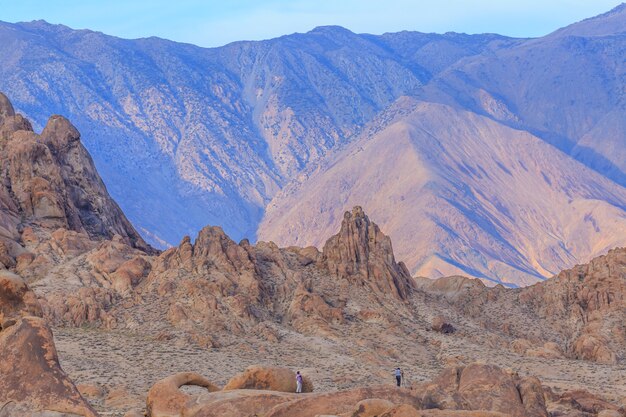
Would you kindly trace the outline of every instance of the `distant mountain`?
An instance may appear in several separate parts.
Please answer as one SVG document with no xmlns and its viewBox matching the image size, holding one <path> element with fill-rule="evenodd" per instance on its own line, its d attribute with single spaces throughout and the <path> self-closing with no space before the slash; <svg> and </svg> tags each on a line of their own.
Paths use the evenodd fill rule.
<svg viewBox="0 0 626 417">
<path fill-rule="evenodd" d="M 569 26 L 542 38 L 532 39 L 476 56 L 455 64 L 431 82 L 422 96 L 426 99 L 458 104 L 477 113 L 486 115 L 508 125 L 529 131 L 621 185 L 626 187 L 626 96 L 623 89 L 626 81 L 626 3 L 610 12 Z"/>
<path fill-rule="evenodd" d="M 380 35 L 358 35 L 339 27 L 324 27 L 263 42 L 238 42 L 220 48 L 206 49 L 156 38 L 125 40 L 94 32 L 37 22 L 13 24 L 0 23 L 0 87 L 39 130 L 51 112 L 63 114 L 74 120 L 111 194 L 148 242 L 161 246 L 176 244 L 184 234 L 194 235 L 205 224 L 220 224 L 235 240 L 246 236 L 254 240 L 268 204 L 272 205 L 260 229 L 260 238 L 277 238 L 280 243 L 313 242 L 317 239 L 272 218 L 292 190 L 312 184 L 314 169 L 325 169 L 355 141 L 360 141 L 392 126 L 385 121 L 406 95 L 431 105 L 427 116 L 436 119 L 447 113 L 466 121 L 477 116 L 481 127 L 515 137 L 532 137 L 535 144 L 548 143 L 545 153 L 559 159 L 551 162 L 565 173 L 556 177 L 573 185 L 549 191 L 565 197 L 570 190 L 602 184 L 594 193 L 577 193 L 574 199 L 598 198 L 604 222 L 616 221 L 615 235 L 623 235 L 623 188 L 626 184 L 626 114 L 623 90 L 626 35 L 626 7 L 622 5 L 611 12 L 570 26 L 540 39 L 512 39 L 497 35 L 429 34 L 406 32 Z M 552 236 L 549 243 L 522 242 L 512 236 L 532 236 L 563 227 L 564 200 L 559 198 L 545 218 L 530 225 L 516 223 L 514 215 L 509 225 L 495 227 L 509 232 L 488 239 L 489 244 L 469 240 L 456 246 L 457 239 L 422 252 L 394 234 L 394 230 L 409 229 L 409 223 L 386 226 L 397 243 L 396 250 L 413 272 L 448 273 L 451 266 L 465 273 L 499 281 L 527 283 L 580 261 L 586 261 L 617 241 L 611 237 L 602 243 L 592 244 L 585 232 L 575 238 L 564 232 Z M 466 187 L 474 188 L 465 174 L 447 184 L 446 201 L 466 201 Z M 328 211 L 292 221 L 332 224 L 329 213 L 343 212 L 349 202 L 339 199 L 328 203 Z M 503 176 L 490 184 L 490 194 L 502 202 L 511 194 L 500 182 L 516 167 L 503 165 Z M 494 144 L 503 138 L 488 134 L 489 141 L 463 124 L 464 141 Z M 455 236 L 461 224 L 447 223 L 450 216 L 425 235 L 445 231 L 441 236 Z M 498 149 L 487 149 L 473 162 L 459 156 L 448 159 L 482 167 L 484 155 L 502 155 Z M 493 227 L 470 216 L 463 216 L 473 229 L 484 231 Z M 388 151 L 404 157 L 411 152 L 407 141 Z M 419 183 L 418 170 L 405 169 L 404 182 Z M 458 167 L 442 166 L 428 172 L 462 172 Z M 392 179 L 380 175 L 380 183 L 370 184 L 372 193 Z M 400 220 L 410 218 L 397 204 L 392 211 Z M 429 270 L 420 263 L 431 255 L 438 259 Z M 522 156 L 509 159 L 527 161 L 526 149 L 517 147 Z M 451 147 L 455 136 L 440 138 Z M 515 181 L 532 181 L 521 174 Z M 500 219 L 508 215 L 494 208 Z M 373 211 L 366 201 L 359 201 L 369 211 Z M 580 218 L 580 207 L 570 222 Z"/>
<path fill-rule="evenodd" d="M 467 55 L 475 54 L 504 39 L 498 36 L 434 35 L 411 33 L 374 37 L 357 35 L 338 27 L 321 27 L 307 34 L 297 34 L 263 42 L 241 42 L 212 50 L 155 38 L 124 40 L 89 31 L 79 31 L 38 21 L 18 24 L 0 23 L 0 90 L 5 91 L 18 108 L 41 127 L 50 113 L 60 113 L 74 120 L 114 197 L 148 240 L 161 245 L 176 244 L 184 234 L 194 234 L 207 223 L 223 225 L 235 238 L 253 237 L 267 202 L 301 169 L 353 134 L 400 95 L 414 93 L 435 74 Z M 400 56 L 394 49 L 406 44 L 423 46 L 419 51 L 410 51 L 411 56 Z M 429 64 L 424 68 L 412 56 L 416 54 Z"/>
<path fill-rule="evenodd" d="M 270 204 L 259 230 L 260 238 L 286 244 L 322 246 L 324 237 L 334 232 L 343 207 L 358 204 L 365 206 L 393 238 L 396 254 L 415 274 L 429 277 L 462 274 L 503 283 L 527 285 L 557 273 L 561 265 L 573 265 L 591 255 L 597 256 L 626 243 L 626 190 L 527 132 L 516 130 L 483 116 L 450 106 L 403 98 L 371 123 L 371 127 L 343 150 L 328 158 L 301 181 L 289 185 Z"/>
</svg>

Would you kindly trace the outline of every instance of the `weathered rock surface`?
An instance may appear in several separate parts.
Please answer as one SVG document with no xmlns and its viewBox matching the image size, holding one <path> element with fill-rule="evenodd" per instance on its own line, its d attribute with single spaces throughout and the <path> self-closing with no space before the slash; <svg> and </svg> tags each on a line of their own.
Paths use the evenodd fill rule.
<svg viewBox="0 0 626 417">
<path fill-rule="evenodd" d="M 28 122 L 14 112 L 6 96 L 0 93 L 3 108 L 0 120 L 0 173 L 3 180 L 0 185 L 0 237 L 6 248 L 8 239 L 21 244 L 20 229 L 29 226 L 50 231 L 60 228 L 88 234 L 91 239 L 110 239 L 117 234 L 128 244 L 146 251 L 152 251 L 135 230 L 116 203 L 112 200 L 95 168 L 93 161 L 80 141 L 80 134 L 70 122 L 61 116 L 51 116 L 40 136 L 36 134 Z M 19 253 L 17 248 L 9 248 L 8 255 L 14 259 Z"/>
<path fill-rule="evenodd" d="M 536 378 L 521 378 L 515 375 L 510 375 L 495 366 L 474 364 L 464 368 L 450 368 L 431 383 L 423 384 L 411 390 L 392 386 L 360 388 L 342 391 L 313 394 L 287 394 L 280 391 L 266 391 L 233 389 L 237 386 L 255 388 L 258 384 L 239 383 L 227 385 L 224 391 L 203 394 L 190 398 L 179 391 L 169 381 L 172 377 L 155 384 L 148 401 L 149 416 L 154 417 L 179 415 L 188 417 L 231 416 L 242 416 L 254 409 L 258 415 L 270 417 L 337 415 L 345 417 L 402 416 L 439 416 L 450 415 L 462 417 L 494 416 L 547 417 L 546 405 L 541 384 Z M 153 398 L 167 406 L 155 411 Z M 158 396 L 155 387 L 170 386 L 173 391 L 158 389 Z M 254 372 L 247 372 L 247 382 Z M 242 379 L 236 376 L 232 381 Z M 262 389 L 268 385 L 261 384 Z"/>
<path fill-rule="evenodd" d="M 369 220 L 361 207 L 357 206 L 350 212 L 345 212 L 339 233 L 329 239 L 324 246 L 322 259 L 331 274 L 340 278 L 351 280 L 370 287 L 374 291 L 382 295 L 392 294 L 401 299 L 407 298 L 413 286 L 412 277 L 403 262 L 396 263 L 394 256 L 390 238 L 382 233 L 377 225 Z"/>
<path fill-rule="evenodd" d="M 191 385 L 203 387 L 210 392 L 219 391 L 218 387 L 198 374 L 188 372 L 173 375 L 158 382 L 152 387 L 148 393 L 147 400 L 147 407 L 149 415 L 153 417 L 169 417 L 179 415 L 185 405 L 192 397 L 182 392 L 179 388 L 184 385 Z"/>
<path fill-rule="evenodd" d="M 0 270 L 0 318 L 2 322 L 0 330 L 0 414 L 4 417 L 35 415 L 52 415 L 56 413 L 67 413 L 61 415 L 95 417 L 96 413 L 82 397 L 72 382 L 60 367 L 52 333 L 44 320 L 36 315 L 41 315 L 41 310 L 37 304 L 34 295 L 19 276 Z"/>
<path fill-rule="evenodd" d="M 439 315 L 432 319 L 431 326 L 432 330 L 446 334 L 454 333 L 455 329 L 454 326 L 443 316 Z"/>
<path fill-rule="evenodd" d="M 251 366 L 247 368 L 244 372 L 231 378 L 224 388 L 225 391 L 230 390 L 243 389 L 264 390 L 293 393 L 296 392 L 296 374 L 291 370 L 287 368 Z M 313 386 L 309 378 L 303 375 L 303 393 L 313 392 Z"/>
<path fill-rule="evenodd" d="M 473 410 L 483 410 L 494 411 L 521 417 L 526 416 L 547 417 L 545 402 L 541 385 L 538 380 L 530 378 L 521 378 L 509 375 L 501 369 L 494 366 L 473 364 L 466 367 L 449 368 L 430 384 L 426 385 L 420 395 L 421 400 L 426 408 Z"/>
<path fill-rule="evenodd" d="M 578 265 L 571 269 L 563 271 L 550 280 L 524 288 L 507 290 L 500 286 L 489 288 L 477 281 L 461 277 L 449 277 L 436 280 L 418 279 L 415 284 L 419 290 L 435 296 L 463 314 L 479 319 L 484 327 L 502 332 L 515 338 L 507 343 L 513 351 L 529 357 L 557 358 L 568 357 L 604 363 L 613 363 L 626 356 L 626 329 L 623 318 L 626 314 L 626 248 L 616 248 L 584 265 Z M 501 311 L 509 311 L 511 318 L 502 318 Z"/>
</svg>

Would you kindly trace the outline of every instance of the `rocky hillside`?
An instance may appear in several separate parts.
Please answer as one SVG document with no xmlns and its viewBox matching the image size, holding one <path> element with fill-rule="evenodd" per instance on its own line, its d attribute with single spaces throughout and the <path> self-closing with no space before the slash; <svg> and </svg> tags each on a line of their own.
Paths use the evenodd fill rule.
<svg viewBox="0 0 626 417">
<path fill-rule="evenodd" d="M 580 22 L 538 39 L 512 39 L 496 35 L 430 34 L 403 32 L 377 36 L 356 34 L 339 27 L 325 27 L 262 42 L 239 42 L 211 50 L 155 38 L 127 40 L 40 22 L 0 25 L 0 87 L 33 122 L 36 130 L 43 129 L 49 113 L 67 114 L 79 128 L 108 187 L 145 239 L 160 247 L 176 244 L 183 235 L 193 235 L 207 224 L 220 224 L 232 238 L 272 239 L 282 244 L 322 243 L 319 232 L 315 237 L 299 224 L 318 224 L 327 228 L 353 204 L 365 205 L 383 221 L 411 272 L 436 276 L 458 272 L 500 282 L 526 284 L 548 276 L 576 262 L 585 262 L 619 242 L 613 236 L 601 242 L 595 230 L 620 230 L 623 209 L 626 121 L 623 93 L 626 5 L 606 14 Z M 327 195 L 328 206 L 321 213 L 302 210 L 283 222 L 274 219 L 294 187 L 320 189 L 312 180 L 330 175 L 316 175 L 304 182 L 317 167 L 327 168 L 346 144 L 389 125 L 385 120 L 403 95 L 444 106 L 430 106 L 428 117 L 442 125 L 433 127 L 442 142 L 485 145 L 483 152 L 437 157 L 437 172 L 458 176 L 445 186 L 440 180 L 428 181 L 434 173 L 410 158 L 416 148 L 407 141 L 396 140 L 386 157 L 403 158 L 400 182 L 383 170 L 368 172 L 371 194 L 382 195 L 390 182 L 411 184 L 413 205 L 393 201 L 398 218 L 392 226 L 378 211 L 381 201 L 374 198 L 347 199 L 349 178 L 342 191 Z M 562 174 L 544 180 L 539 170 L 508 180 L 530 156 L 520 142 L 511 145 L 521 156 L 497 157 L 503 168 L 495 167 L 493 157 L 503 152 L 482 136 L 494 134 L 500 139 L 527 137 L 514 131 L 523 131 L 552 146 L 545 170 L 581 173 L 573 177 Z M 536 203 L 525 200 L 531 183 L 561 182 L 545 196 L 551 208 L 535 216 Z M 491 129 L 488 133 L 465 120 L 455 132 L 447 119 L 450 108 L 474 114 Z M 404 235 L 410 230 L 411 235 L 442 236 L 433 247 L 420 247 Z M 433 218 L 413 220 L 415 207 L 427 204 L 439 215 Z M 487 172 L 492 178 L 489 193 L 466 166 Z M 568 189 L 593 188 L 600 180 L 603 191 L 568 197 Z M 522 214 L 511 213 L 509 206 L 525 208 Z M 482 205 L 480 192 L 495 203 Z M 526 180 L 521 193 L 510 191 Z M 424 183 L 436 188 L 422 193 Z M 573 232 L 574 224 L 586 225 Z"/>
<path fill-rule="evenodd" d="M 77 31 L 39 21 L 21 24 L 0 24 L 0 56 L 6 64 L 0 71 L 0 89 L 10 96 L 18 108 L 42 128 L 49 113 L 67 114 L 79 128 L 109 188 L 134 223 L 152 242 L 175 245 L 184 234 L 194 234 L 206 224 L 220 224 L 237 239 L 255 236 L 256 227 L 270 198 L 305 166 L 358 131 L 361 126 L 400 95 L 414 92 L 435 73 L 468 55 L 476 54 L 505 39 L 496 35 L 483 36 L 407 34 L 414 44 L 424 45 L 423 62 L 436 55 L 438 64 L 428 68 L 401 56 L 375 38 L 357 35 L 338 27 L 319 28 L 306 35 L 297 35 L 261 42 L 242 42 L 215 49 L 206 49 L 159 39 L 124 40 L 89 31 Z M 446 51 L 435 47 L 443 43 L 449 45 Z"/>
</svg>

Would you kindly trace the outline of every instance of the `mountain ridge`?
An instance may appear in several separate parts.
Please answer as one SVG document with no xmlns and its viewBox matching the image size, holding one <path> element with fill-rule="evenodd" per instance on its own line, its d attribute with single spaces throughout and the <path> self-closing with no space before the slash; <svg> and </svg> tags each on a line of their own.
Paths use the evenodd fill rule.
<svg viewBox="0 0 626 417">
<path fill-rule="evenodd" d="M 468 110 L 513 128 L 527 131 L 623 187 L 626 183 L 624 100 L 617 95 L 622 77 L 619 60 L 626 43 L 619 29 L 624 21 L 620 6 L 610 13 L 569 26 L 569 30 L 590 30 L 609 19 L 615 35 L 583 38 L 569 36 L 515 39 L 492 34 L 475 35 L 404 32 L 379 35 L 356 34 L 344 28 L 326 27 L 265 41 L 243 41 L 216 48 L 204 48 L 153 38 L 126 40 L 90 31 L 76 31 L 63 27 L 56 36 L 54 26 L 40 23 L 36 31 L 29 25 L 0 24 L 0 56 L 7 65 L 0 70 L 0 88 L 9 92 L 19 109 L 35 120 L 35 128 L 41 128 L 49 113 L 67 114 L 83 133 L 84 140 L 113 196 L 142 234 L 161 247 L 172 245 L 208 224 L 221 224 L 232 237 L 256 239 L 266 208 L 291 181 L 297 183 L 316 163 L 355 139 L 367 125 L 403 95 Z M 516 78 L 516 89 L 508 80 Z M 588 260 L 591 252 L 577 261 Z"/>
</svg>

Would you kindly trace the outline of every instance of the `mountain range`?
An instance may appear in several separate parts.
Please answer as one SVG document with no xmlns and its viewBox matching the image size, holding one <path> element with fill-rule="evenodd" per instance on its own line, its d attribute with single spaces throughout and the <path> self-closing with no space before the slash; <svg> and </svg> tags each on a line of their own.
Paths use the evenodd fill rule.
<svg viewBox="0 0 626 417">
<path fill-rule="evenodd" d="M 347 207 L 363 205 L 391 235 L 398 259 L 405 261 L 411 273 L 433 277 L 458 273 L 512 285 L 529 284 L 626 243 L 626 64 L 626 4 L 607 13 L 572 25 L 538 39 L 515 39 L 497 35 L 431 34 L 404 32 L 379 35 L 355 34 L 341 27 L 325 27 L 261 42 L 240 42 L 210 49 L 155 38 L 128 40 L 40 21 L 14 24 L 0 23 L 0 87 L 39 130 L 52 113 L 67 115 L 76 124 L 110 193 L 147 241 L 161 247 L 177 244 L 185 234 L 192 235 L 206 224 L 220 224 L 232 237 L 271 240 L 281 245 L 321 245 Z"/>
</svg>

